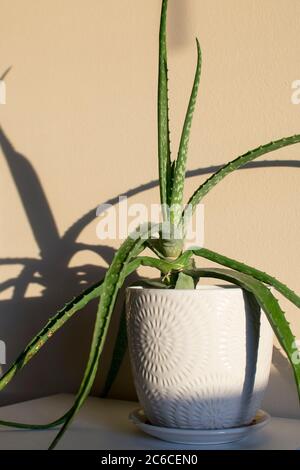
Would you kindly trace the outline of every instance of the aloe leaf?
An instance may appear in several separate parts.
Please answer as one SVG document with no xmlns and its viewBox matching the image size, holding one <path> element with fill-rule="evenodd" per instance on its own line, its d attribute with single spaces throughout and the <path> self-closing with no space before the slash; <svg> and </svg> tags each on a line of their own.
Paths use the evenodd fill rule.
<svg viewBox="0 0 300 470">
<path fill-rule="evenodd" d="M 204 196 L 226 176 L 241 167 L 261 156 L 268 153 L 290 145 L 292 145 L 300 142 L 300 135 L 289 136 L 261 146 L 244 154 L 229 162 L 207 179 L 193 194 L 188 202 L 188 207 L 190 204 L 194 212 L 196 205 L 200 203 Z M 186 209 L 183 214 L 184 215 L 187 209 Z"/>
<path fill-rule="evenodd" d="M 124 301 L 117 335 L 116 339 L 110 367 L 102 393 L 102 397 L 106 397 L 108 394 L 116 378 L 119 371 L 125 355 L 127 348 L 127 340 L 126 317 L 126 305 Z M 143 279 L 143 278 L 130 285 L 133 286 L 141 286 L 146 288 L 157 289 L 167 289 L 168 287 L 162 282 L 158 279 Z"/>
<path fill-rule="evenodd" d="M 0 378 L 0 390 L 4 389 L 7 384 L 11 381 L 18 371 L 19 371 L 34 357 L 45 344 L 76 312 L 82 309 L 91 301 L 99 297 L 101 293 L 102 285 L 102 280 L 87 289 L 78 296 L 69 302 L 52 317 L 49 320 L 42 330 L 35 336 L 4 375 Z M 0 420 L 0 425 L 26 429 L 44 429 L 56 426 L 62 423 L 66 417 L 67 413 L 66 414 L 54 421 L 46 424 L 30 424 Z"/>
<path fill-rule="evenodd" d="M 172 204 L 171 221 L 175 224 L 180 220 L 182 203 L 183 203 L 183 197 L 185 177 L 187 156 L 190 133 L 196 103 L 200 80 L 201 70 L 201 51 L 198 39 L 196 39 L 197 49 L 197 64 L 195 76 L 192 90 L 186 114 L 180 142 L 178 154 L 176 162 L 172 195 Z"/>
<path fill-rule="evenodd" d="M 167 58 L 166 33 L 167 14 L 168 0 L 163 0 L 162 4 L 159 40 L 159 65 L 158 88 L 158 148 L 159 170 L 160 195 L 161 203 L 163 205 L 165 221 L 167 216 L 165 209 L 168 198 L 168 189 L 170 177 L 171 163 L 170 149 L 169 128 L 168 92 L 168 81 Z"/>
<path fill-rule="evenodd" d="M 98 308 L 91 347 L 89 357 L 83 378 L 73 406 L 68 413 L 68 415 L 62 427 L 50 446 L 50 450 L 55 447 L 67 429 L 74 416 L 83 404 L 89 393 L 94 382 L 98 367 L 99 359 L 104 346 L 112 313 L 114 308 L 117 295 L 125 277 L 124 273 L 128 267 L 128 264 L 131 260 L 145 245 L 146 239 L 150 237 L 153 232 L 154 224 L 147 224 L 146 228 L 138 230 L 135 235 L 131 235 L 126 239 L 117 252 L 106 274 L 102 287 L 101 297 Z"/>
<path fill-rule="evenodd" d="M 102 397 L 106 397 L 108 394 L 116 378 L 119 371 L 125 355 L 127 348 L 127 340 L 126 317 L 126 305 L 124 301 L 122 310 L 116 339 L 114 348 L 110 367 L 107 376 L 103 390 Z"/>
<path fill-rule="evenodd" d="M 188 289 L 193 290 L 195 287 L 195 283 L 193 277 L 190 276 L 182 272 L 181 271 L 178 275 L 177 280 L 175 285 L 175 289 Z"/>
<path fill-rule="evenodd" d="M 278 301 L 266 286 L 261 282 L 246 274 L 236 271 L 219 268 L 205 268 L 185 271 L 187 272 L 185 273 L 198 279 L 201 277 L 211 277 L 221 279 L 235 284 L 251 292 L 255 297 L 257 301 L 265 313 L 279 342 L 286 353 L 293 370 L 299 397 L 300 400 L 300 363 L 293 360 L 295 352 L 295 338 L 285 317 L 285 315 L 278 302 Z"/>
<path fill-rule="evenodd" d="M 300 308 L 300 297 L 293 291 L 287 286 L 275 278 L 264 272 L 240 262 L 222 255 L 213 251 L 204 248 L 200 248 L 202 249 L 193 250 L 193 253 L 198 256 L 202 257 L 219 264 L 235 270 L 251 276 L 260 281 L 272 286 L 285 297 L 299 308 Z"/>
<path fill-rule="evenodd" d="M 129 264 L 127 269 L 131 272 L 136 269 L 140 266 L 144 266 L 151 267 L 158 269 L 161 273 L 165 275 L 170 273 L 173 271 L 182 271 L 183 269 L 187 269 L 190 265 L 190 259 L 192 255 L 191 251 L 189 252 L 187 251 L 174 260 L 161 259 L 153 258 L 149 256 L 144 256 L 138 257 Z"/>
</svg>

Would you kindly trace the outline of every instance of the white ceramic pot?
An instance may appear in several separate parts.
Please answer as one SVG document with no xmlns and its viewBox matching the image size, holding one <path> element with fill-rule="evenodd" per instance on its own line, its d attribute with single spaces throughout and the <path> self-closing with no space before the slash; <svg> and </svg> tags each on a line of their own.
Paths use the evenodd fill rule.
<svg viewBox="0 0 300 470">
<path fill-rule="evenodd" d="M 194 429 L 213 429 L 228 428 L 250 423 L 260 406 L 268 381 L 272 356 L 273 334 L 267 319 L 253 301 L 253 297 L 237 287 L 203 286 L 196 290 L 179 290 L 147 289 L 136 287 L 127 289 L 127 324 L 130 356 L 138 398 L 151 424 L 168 427 Z"/>
</svg>

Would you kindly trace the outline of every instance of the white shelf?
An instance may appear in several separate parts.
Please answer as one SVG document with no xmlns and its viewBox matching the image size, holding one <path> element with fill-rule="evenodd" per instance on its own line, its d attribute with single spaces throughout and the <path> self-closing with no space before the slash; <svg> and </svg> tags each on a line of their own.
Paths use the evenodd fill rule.
<svg viewBox="0 0 300 470">
<path fill-rule="evenodd" d="M 91 397 L 87 401 L 58 446 L 57 449 L 100 450 L 165 450 L 169 449 L 178 450 L 186 450 L 201 449 L 201 447 L 177 445 L 161 441 L 141 433 L 128 419 L 128 413 L 139 405 L 133 402 L 103 399 Z M 256 432 L 251 436 L 235 443 L 224 445 L 203 447 L 207 449 L 279 449 L 294 450 L 300 448 L 300 420 L 280 418 L 272 418 L 265 428 Z M 5 420 L 18 421 L 30 423 L 44 423 L 55 419 L 64 413 L 71 405 L 74 399 L 72 395 L 61 394 L 16 404 L 0 408 L 0 419 Z M 0 450 L 16 450 L 31 449 L 38 450 L 46 449 L 58 430 L 34 431 L 0 427 Z"/>
</svg>

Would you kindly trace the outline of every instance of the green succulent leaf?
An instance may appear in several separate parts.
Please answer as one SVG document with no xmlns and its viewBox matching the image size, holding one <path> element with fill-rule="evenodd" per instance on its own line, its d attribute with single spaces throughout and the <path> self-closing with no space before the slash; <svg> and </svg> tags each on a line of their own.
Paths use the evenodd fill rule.
<svg viewBox="0 0 300 470">
<path fill-rule="evenodd" d="M 128 266 L 129 262 L 144 248 L 147 239 L 152 235 L 155 228 L 154 224 L 149 224 L 137 230 L 135 234 L 132 234 L 126 239 L 117 252 L 107 272 L 103 282 L 101 296 L 98 308 L 89 358 L 86 367 L 83 379 L 74 403 L 61 429 L 50 446 L 50 450 L 55 447 L 67 429 L 74 416 L 81 407 L 88 395 L 94 382 L 98 366 L 98 362 L 103 349 L 115 303 L 118 292 L 124 281 L 125 277 L 125 272 L 129 273 Z"/>
<path fill-rule="evenodd" d="M 190 276 L 182 272 L 181 271 L 178 275 L 175 287 L 175 289 L 188 289 L 193 290 L 195 287 L 195 282 L 192 276 Z"/>
<path fill-rule="evenodd" d="M 0 378 L 0 390 L 4 389 L 17 373 L 19 371 L 37 354 L 46 343 L 73 315 L 85 307 L 88 303 L 97 298 L 101 295 L 102 285 L 102 280 L 87 289 L 75 298 L 69 302 L 52 317 L 49 320 L 40 332 L 33 338 L 4 375 Z M 43 424 L 30 424 L 0 420 L 0 425 L 25 429 L 45 429 L 56 426 L 64 422 L 68 413 L 68 412 L 59 418 L 49 423 Z"/>
<path fill-rule="evenodd" d="M 6 386 L 19 370 L 23 368 L 66 321 L 93 299 L 100 297 L 90 351 L 83 379 L 73 405 L 63 416 L 48 424 L 30 424 L 0 421 L 0 425 L 11 426 L 27 429 L 45 429 L 62 424 L 61 428 L 51 445 L 50 450 L 55 447 L 67 429 L 71 421 L 86 399 L 94 382 L 119 290 L 128 276 L 142 265 L 160 270 L 162 280 L 141 280 L 139 284 L 154 288 L 194 289 L 200 277 L 210 277 L 224 280 L 242 287 L 247 293 L 255 311 L 263 309 L 281 345 L 285 351 L 293 369 L 300 399 L 300 365 L 294 359 L 296 343 L 284 314 L 277 300 L 265 284 L 271 286 L 300 308 L 300 297 L 278 280 L 261 271 L 207 249 L 188 250 L 182 254 L 183 240 L 163 236 L 162 226 L 147 224 L 126 240 L 117 252 L 103 280 L 91 287 L 60 310 L 32 340 L 5 374 L 0 378 L 0 391 Z M 176 162 L 171 162 L 169 121 L 168 92 L 167 37 L 166 33 L 168 0 L 162 0 L 159 40 L 158 113 L 158 149 L 160 196 L 163 207 L 163 219 L 168 222 L 171 217 L 171 234 L 182 221 L 186 222 L 190 213 L 190 206 L 182 212 L 185 175 L 189 140 L 200 80 L 202 59 L 200 46 L 197 39 L 197 64 L 192 91 L 186 114 Z M 204 182 L 195 192 L 189 200 L 192 212 L 205 195 L 227 175 L 266 153 L 300 142 L 300 135 L 294 135 L 259 147 L 244 154 L 225 165 Z M 107 394 L 117 374 L 126 350 L 127 342 L 125 312 L 123 308 L 111 364 L 103 394 Z M 192 257 L 193 253 L 232 269 L 212 268 L 195 269 Z M 146 245 L 159 257 L 140 256 Z M 161 238 L 155 240 L 151 239 L 156 230 Z"/>
<path fill-rule="evenodd" d="M 178 154 L 175 167 L 173 187 L 172 191 L 171 214 L 171 220 L 175 225 L 180 221 L 182 208 L 184 187 L 186 167 L 188 148 L 190 134 L 194 111 L 195 109 L 201 74 L 201 65 L 202 61 L 200 45 L 198 39 L 196 39 L 197 49 L 197 66 L 193 86 L 190 99 L 187 110 L 184 124 L 181 137 Z"/>
<path fill-rule="evenodd" d="M 256 279 L 265 283 L 273 287 L 285 297 L 299 308 L 300 308 L 300 297 L 293 291 L 287 286 L 275 278 L 264 272 L 240 262 L 217 253 L 208 249 L 202 248 L 201 249 L 193 250 L 194 254 L 227 267 L 251 276 Z"/>
<path fill-rule="evenodd" d="M 127 340 L 126 317 L 126 304 L 124 301 L 122 310 L 116 339 L 114 348 L 110 367 L 107 376 L 102 395 L 103 397 L 107 396 L 117 376 L 124 358 L 127 348 Z"/>
<path fill-rule="evenodd" d="M 261 282 L 246 274 L 232 270 L 220 268 L 204 268 L 185 271 L 185 273 L 198 279 L 202 277 L 208 277 L 222 279 L 228 282 L 238 285 L 242 288 L 252 293 L 265 313 L 279 342 L 286 353 L 293 370 L 299 397 L 300 400 L 300 364 L 293 359 L 296 351 L 296 340 L 285 317 L 285 315 L 278 302 L 278 301 L 266 286 Z"/>
<path fill-rule="evenodd" d="M 261 156 L 268 153 L 290 145 L 292 145 L 300 142 L 300 134 L 288 137 L 277 140 L 261 146 L 253 150 L 251 150 L 231 161 L 225 165 L 219 170 L 208 178 L 193 194 L 187 204 L 192 206 L 192 212 L 207 193 L 221 181 L 226 176 L 241 167 Z M 185 213 L 187 209 L 183 212 Z"/>
<path fill-rule="evenodd" d="M 169 207 L 170 207 L 172 203 L 172 195 L 174 184 L 175 172 L 176 164 L 176 160 L 175 160 L 171 162 L 170 167 L 170 175 L 168 181 L 167 201 L 168 208 Z"/>
</svg>

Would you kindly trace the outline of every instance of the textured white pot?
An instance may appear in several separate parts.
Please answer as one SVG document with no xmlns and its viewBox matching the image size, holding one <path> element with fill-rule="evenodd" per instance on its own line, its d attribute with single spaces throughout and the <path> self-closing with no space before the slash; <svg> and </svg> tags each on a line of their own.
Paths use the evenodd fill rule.
<svg viewBox="0 0 300 470">
<path fill-rule="evenodd" d="M 237 287 L 203 286 L 196 290 L 177 290 L 147 289 L 136 287 L 127 289 L 127 324 L 130 355 L 136 389 L 140 401 L 150 422 L 155 425 L 178 428 L 197 429 L 214 429 L 234 427 L 251 422 L 260 406 L 268 381 L 272 354 L 273 334 L 264 313 L 257 309 L 250 295 Z"/>
</svg>

